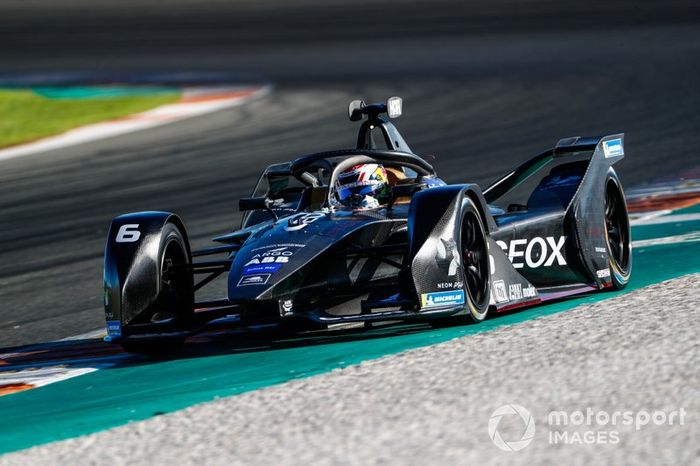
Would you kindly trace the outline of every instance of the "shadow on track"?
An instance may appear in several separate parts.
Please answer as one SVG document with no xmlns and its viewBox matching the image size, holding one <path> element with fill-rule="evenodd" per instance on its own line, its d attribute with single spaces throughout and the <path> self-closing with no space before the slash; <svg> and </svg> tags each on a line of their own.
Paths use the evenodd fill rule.
<svg viewBox="0 0 700 466">
<path fill-rule="evenodd" d="M 263 352 L 295 348 L 374 340 L 420 333 L 430 329 L 428 324 L 388 323 L 368 329 L 358 327 L 294 334 L 270 331 L 247 331 L 243 329 L 230 329 L 204 333 L 189 337 L 181 349 L 170 354 L 153 356 L 127 352 L 118 345 L 107 343 L 99 338 L 92 338 L 50 342 L 0 349 L 0 394 L 5 390 L 12 394 L 11 387 L 21 385 L 28 389 L 71 378 L 71 372 L 83 369 L 99 369 L 122 368 L 129 366 L 156 364 L 166 361 L 202 358 L 213 356 Z"/>
</svg>

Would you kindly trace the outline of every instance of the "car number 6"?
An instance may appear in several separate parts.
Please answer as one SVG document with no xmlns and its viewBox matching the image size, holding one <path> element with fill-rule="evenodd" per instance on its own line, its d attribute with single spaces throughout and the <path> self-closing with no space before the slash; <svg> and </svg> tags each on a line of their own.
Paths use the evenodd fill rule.
<svg viewBox="0 0 700 466">
<path fill-rule="evenodd" d="M 138 230 L 139 224 L 125 224 L 120 227 L 117 233 L 116 238 L 116 242 L 120 243 L 129 242 L 137 242 L 141 235 L 141 232 Z"/>
</svg>

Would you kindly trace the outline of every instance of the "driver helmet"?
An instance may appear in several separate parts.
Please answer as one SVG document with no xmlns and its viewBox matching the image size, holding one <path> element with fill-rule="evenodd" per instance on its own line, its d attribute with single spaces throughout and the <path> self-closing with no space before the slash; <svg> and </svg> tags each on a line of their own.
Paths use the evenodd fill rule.
<svg viewBox="0 0 700 466">
<path fill-rule="evenodd" d="M 378 207 L 388 201 L 391 193 L 391 188 L 388 181 L 387 173 L 383 165 L 374 163 L 356 165 L 346 170 L 339 174 L 336 183 L 336 196 L 339 202 L 346 206 L 356 208 L 373 208 Z"/>
</svg>

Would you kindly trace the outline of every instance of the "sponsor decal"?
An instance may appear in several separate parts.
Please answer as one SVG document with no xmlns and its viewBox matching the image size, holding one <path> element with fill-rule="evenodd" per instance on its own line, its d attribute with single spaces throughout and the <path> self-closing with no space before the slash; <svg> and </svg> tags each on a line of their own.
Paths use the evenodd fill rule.
<svg viewBox="0 0 700 466">
<path fill-rule="evenodd" d="M 276 244 L 263 246 L 252 249 L 251 252 L 254 252 L 265 249 L 269 249 L 274 248 L 274 249 L 287 248 L 302 248 L 306 246 L 304 244 L 296 243 L 285 243 L 283 244 Z"/>
<path fill-rule="evenodd" d="M 326 215 L 323 213 L 318 212 L 314 213 L 301 214 L 293 217 L 288 220 L 288 224 L 284 229 L 289 232 L 298 231 L 313 223 Z"/>
<path fill-rule="evenodd" d="M 273 273 L 277 271 L 283 264 L 279 263 L 272 263 L 270 264 L 264 264 L 252 265 L 244 267 L 242 274 L 245 275 L 265 273 Z"/>
<path fill-rule="evenodd" d="M 121 332 L 121 322 L 118 320 L 111 320 L 106 322 L 106 325 L 107 335 L 111 337 L 120 337 L 122 333 Z"/>
<path fill-rule="evenodd" d="M 255 254 L 244 265 L 244 273 L 249 273 L 245 271 L 255 265 L 264 264 L 270 265 L 268 270 L 261 269 L 256 271 L 251 271 L 251 273 L 262 272 L 273 272 L 278 270 L 281 266 L 283 264 L 288 262 L 290 257 L 293 256 L 294 252 L 290 250 L 288 246 L 284 246 L 280 247 L 276 247 L 269 249 L 266 251 Z"/>
<path fill-rule="evenodd" d="M 393 97 L 388 99 L 387 104 L 388 110 L 387 112 L 390 118 L 396 118 L 402 115 L 402 99 L 399 97 Z"/>
<path fill-rule="evenodd" d="M 347 183 L 342 185 L 342 187 L 347 189 L 355 187 L 363 186 L 367 186 L 372 184 L 374 183 L 368 183 L 367 181 L 363 180 L 362 181 L 358 181 Z M 362 174 L 359 176 L 363 176 Z"/>
<path fill-rule="evenodd" d="M 606 269 L 597 270 L 597 272 L 596 273 L 598 278 L 607 278 L 611 276 L 611 273 L 609 268 L 604 268 Z"/>
<path fill-rule="evenodd" d="M 448 269 L 448 276 L 451 277 L 456 275 L 459 264 L 459 255 L 457 251 L 457 246 L 455 241 L 451 238 L 446 240 L 441 238 L 437 244 L 437 251 L 436 260 L 439 267 Z"/>
<path fill-rule="evenodd" d="M 528 286 L 524 288 L 523 289 L 523 297 L 526 298 L 533 298 L 537 297 L 537 291 L 535 287 L 531 285 Z"/>
<path fill-rule="evenodd" d="M 504 304 L 513 301 L 517 301 L 529 298 L 537 298 L 537 291 L 535 287 L 530 284 L 523 288 L 523 284 L 519 283 L 510 284 L 506 285 L 502 279 L 497 281 L 493 282 L 492 293 L 492 298 L 490 304 Z"/>
<path fill-rule="evenodd" d="M 451 291 L 428 293 L 421 294 L 421 307 L 425 308 L 443 306 L 465 304 L 465 295 L 463 290 L 454 290 L 456 291 Z"/>
<path fill-rule="evenodd" d="M 461 281 L 456 281 L 454 282 L 445 282 L 437 283 L 436 286 L 439 289 L 458 289 L 463 288 L 463 282 Z"/>
<path fill-rule="evenodd" d="M 515 284 L 510 284 L 508 288 L 508 295 L 510 300 L 515 301 L 520 300 L 526 298 L 534 298 L 538 295 L 535 287 L 531 285 L 524 288 L 520 282 Z"/>
<path fill-rule="evenodd" d="M 509 298 L 512 300 L 518 300 L 522 299 L 523 295 L 522 294 L 522 288 L 521 284 L 517 283 L 519 284 L 510 284 L 508 288 L 509 288 Z"/>
<path fill-rule="evenodd" d="M 618 138 L 603 142 L 603 148 L 605 157 L 608 158 L 616 156 L 620 156 L 624 155 L 624 151 L 622 143 L 622 139 Z"/>
<path fill-rule="evenodd" d="M 509 301 L 509 298 L 504 281 L 499 279 L 498 281 L 494 281 L 493 285 L 494 297 L 496 303 L 504 303 Z"/>
<path fill-rule="evenodd" d="M 269 280 L 272 274 L 258 274 L 256 275 L 243 275 L 239 281 L 237 286 L 258 285 L 262 285 L 266 284 Z"/>
<path fill-rule="evenodd" d="M 536 237 L 529 239 L 514 239 L 508 244 L 503 241 L 497 241 L 497 243 L 507 255 L 510 261 L 516 269 L 522 268 L 526 265 L 530 268 L 549 267 L 556 264 L 560 266 L 568 264 L 562 254 L 562 249 L 565 243 L 566 237 L 562 236 L 557 239 L 551 236 L 546 238 Z"/>
<path fill-rule="evenodd" d="M 291 300 L 282 300 L 284 301 L 280 301 L 280 314 L 282 317 L 293 314 L 293 301 Z"/>
<path fill-rule="evenodd" d="M 248 261 L 245 265 L 246 266 L 258 264 L 264 264 L 279 263 L 277 264 L 285 263 L 289 261 L 289 256 L 267 257 L 258 257 L 254 256 L 253 258 Z"/>
</svg>

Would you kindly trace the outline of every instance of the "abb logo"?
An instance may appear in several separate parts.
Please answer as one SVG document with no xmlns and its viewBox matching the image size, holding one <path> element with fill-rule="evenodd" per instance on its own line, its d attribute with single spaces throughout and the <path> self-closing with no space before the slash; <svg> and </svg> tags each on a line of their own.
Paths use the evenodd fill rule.
<svg viewBox="0 0 700 466">
<path fill-rule="evenodd" d="M 565 243 L 566 237 L 562 236 L 557 239 L 551 236 L 545 238 L 539 237 L 535 237 L 531 239 L 518 239 L 512 240 L 509 244 L 503 241 L 496 242 L 507 255 L 514 268 L 523 268 L 526 264 L 529 268 L 548 267 L 554 265 L 568 265 L 562 253 L 562 249 Z"/>
</svg>

